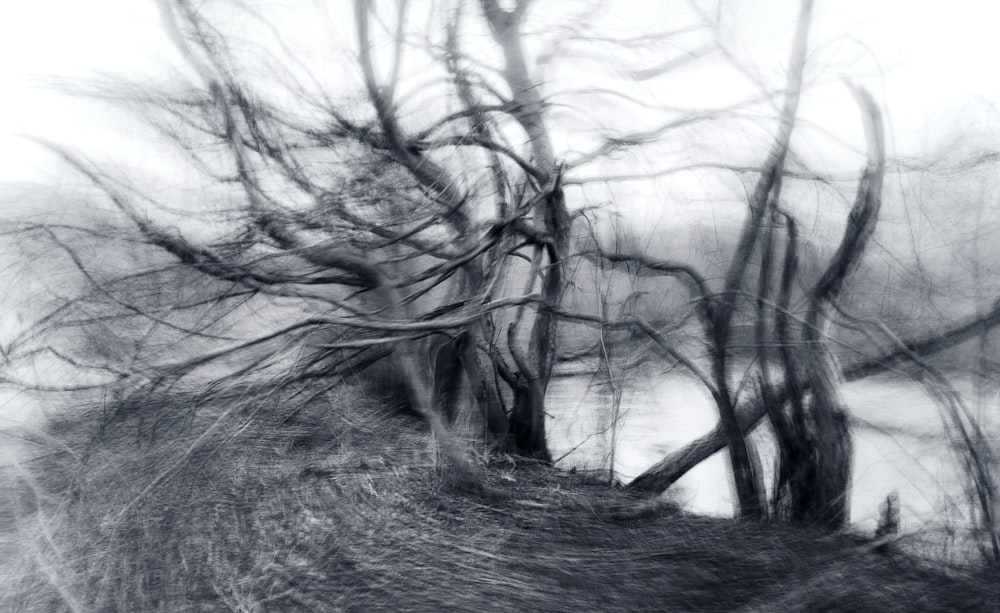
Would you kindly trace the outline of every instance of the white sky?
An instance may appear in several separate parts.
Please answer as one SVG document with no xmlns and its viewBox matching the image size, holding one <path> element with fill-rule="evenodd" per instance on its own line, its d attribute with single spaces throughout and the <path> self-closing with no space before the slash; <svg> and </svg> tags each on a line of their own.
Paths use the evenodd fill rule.
<svg viewBox="0 0 1000 613">
<path fill-rule="evenodd" d="M 863 80 L 888 109 L 892 137 L 903 150 L 912 150 L 927 141 L 926 128 L 931 125 L 931 141 L 950 129 L 953 118 L 961 116 L 963 122 L 995 122 L 981 111 L 968 111 L 977 98 L 1000 105 L 1000 84 L 991 65 L 1000 54 L 1000 39 L 993 31 L 1000 18 L 1000 4 L 989 0 L 818 0 L 811 43 L 815 56 L 834 73 L 843 69 L 845 75 L 868 74 Z M 93 148 L 128 135 L 107 133 L 112 112 L 44 90 L 44 79 L 53 76 L 79 77 L 104 72 L 130 75 L 155 74 L 173 53 L 161 29 L 157 7 L 152 0 L 34 0 L 30 2 L 5 2 L 0 10 L 0 82 L 4 93 L 0 100 L 0 182 L 44 179 L 51 158 L 36 145 L 15 136 L 22 132 Z M 741 47 L 762 66 L 781 67 L 787 60 L 787 38 L 797 13 L 796 0 L 729 0 L 726 11 L 729 30 L 746 43 Z M 844 92 L 832 86 L 804 99 L 803 112 L 837 132 L 839 126 L 856 131 L 857 117 Z M 657 2 L 641 2 L 636 10 L 656 11 Z M 552 0 L 536 0 L 538 12 L 552 5 Z"/>
<path fill-rule="evenodd" d="M 141 0 L 33 0 L 29 2 L 7 1 L 0 9 L 0 81 L 4 94 L 0 99 L 0 181 L 39 179 L 40 167 L 52 159 L 36 145 L 19 138 L 18 134 L 29 134 L 76 143 L 107 138 L 90 105 L 73 101 L 46 88 L 45 81 L 55 77 L 87 77 L 103 72 L 115 74 L 155 73 L 165 51 L 170 52 L 160 28 L 156 4 Z"/>
</svg>

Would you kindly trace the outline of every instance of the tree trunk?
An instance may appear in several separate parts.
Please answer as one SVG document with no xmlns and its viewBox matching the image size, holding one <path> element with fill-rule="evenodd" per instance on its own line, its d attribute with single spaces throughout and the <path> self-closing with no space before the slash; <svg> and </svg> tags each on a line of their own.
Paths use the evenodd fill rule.
<svg viewBox="0 0 1000 613">
<path fill-rule="evenodd" d="M 487 365 L 478 349 L 478 342 L 472 342 L 480 334 L 475 328 L 468 333 L 471 340 L 463 345 L 460 357 L 465 374 L 468 379 L 472 397 L 479 410 L 486 431 L 485 436 L 486 440 L 500 449 L 506 451 L 510 449 L 510 429 L 508 417 L 498 390 L 492 381 L 493 375 L 492 365 Z"/>
<path fill-rule="evenodd" d="M 805 424 L 804 389 L 800 381 L 800 365 L 797 360 L 791 328 L 791 293 L 798 274 L 798 235 L 796 223 L 790 215 L 784 214 L 786 233 L 786 244 L 775 319 L 775 331 L 780 351 L 787 401 L 775 399 L 770 384 L 762 389 L 762 396 L 775 432 L 778 451 L 778 468 L 774 487 L 772 506 L 775 518 L 782 521 L 801 522 L 805 520 L 807 512 L 803 497 L 796 494 L 796 483 L 807 483 L 813 481 L 809 474 L 812 463 L 810 456 L 814 449 L 809 440 Z M 784 411 L 787 403 L 788 412 Z"/>
<path fill-rule="evenodd" d="M 461 342 L 460 338 L 449 339 L 442 337 L 432 337 L 428 342 L 427 352 L 431 370 L 430 374 L 433 382 L 433 392 L 434 404 L 438 407 L 443 419 L 452 425 L 459 416 L 462 402 L 462 394 L 464 383 L 464 373 L 459 356 Z"/>
<path fill-rule="evenodd" d="M 544 195 L 536 200 L 533 210 L 535 229 L 548 240 L 543 249 L 536 248 L 531 271 L 541 271 L 543 304 L 539 306 L 530 332 L 527 358 L 520 356 L 514 335 L 507 335 L 511 352 L 518 364 L 521 379 L 514 387 L 514 405 L 510 418 L 511 430 L 520 453 L 546 460 L 550 459 L 545 442 L 545 395 L 550 379 L 556 352 L 558 317 L 546 307 L 559 307 L 565 288 L 564 258 L 569 246 L 569 216 L 563 195 L 561 170 L 557 168 L 555 156 L 544 113 L 545 108 L 538 83 L 531 79 L 522 39 L 521 24 L 529 5 L 528 0 L 517 0 L 510 9 L 503 8 L 497 0 L 481 0 L 481 5 L 493 38 L 500 47 L 505 60 L 502 76 L 510 90 L 512 116 L 525 132 Z"/>
<path fill-rule="evenodd" d="M 885 372 L 904 360 L 932 355 L 957 346 L 981 333 L 985 329 L 992 329 L 1000 325 L 1000 302 L 987 312 L 975 314 L 922 336 L 903 340 L 899 347 L 859 362 L 844 369 L 841 374 L 845 382 L 856 381 Z M 628 485 L 629 489 L 660 494 L 696 466 L 726 447 L 726 436 L 720 424 L 712 431 L 660 460 Z M 745 404 L 736 412 L 742 432 L 746 434 L 751 431 L 767 413 L 766 405 L 758 398 Z M 783 403 L 789 399 L 787 384 L 773 391 L 772 396 L 774 402 Z M 803 387 L 808 389 L 808 382 L 803 381 Z"/>
<path fill-rule="evenodd" d="M 839 396 L 841 374 L 834 357 L 826 346 L 826 340 L 831 336 L 832 324 L 829 312 L 839 297 L 848 277 L 859 265 L 876 226 L 881 204 L 881 193 L 885 168 L 884 131 L 880 112 L 868 91 L 851 86 L 862 112 L 868 149 L 868 161 L 860 180 L 856 199 L 849 216 L 844 235 L 830 264 L 812 291 L 809 308 L 802 333 L 810 392 L 805 429 L 796 433 L 806 439 L 802 444 L 811 448 L 806 470 L 798 471 L 798 479 L 791 482 L 791 495 L 793 507 L 805 510 L 804 522 L 820 525 L 832 531 L 844 527 L 849 521 L 850 487 L 853 446 L 849 429 L 847 412 Z"/>
<path fill-rule="evenodd" d="M 536 382 L 527 382 L 515 389 L 514 406 L 510 416 L 510 430 L 516 453 L 522 456 L 537 459 L 550 464 L 552 459 L 546 445 L 544 398 L 540 385 Z"/>
<path fill-rule="evenodd" d="M 516 341 L 517 322 L 510 324 L 508 331 L 508 344 L 513 358 L 518 368 L 518 372 L 508 376 L 508 381 L 514 391 L 514 401 L 510 416 L 510 430 L 516 452 L 521 455 L 538 459 L 547 462 L 552 462 L 547 448 L 545 429 L 545 416 L 544 389 L 535 371 L 527 361 Z"/>
<path fill-rule="evenodd" d="M 715 387 L 714 394 L 719 412 L 721 430 L 726 436 L 741 517 L 763 519 L 766 507 L 762 500 L 763 488 L 760 471 L 756 469 L 751 449 L 745 440 L 728 389 L 727 353 L 733 318 L 736 311 L 739 290 L 743 285 L 747 269 L 769 209 L 769 202 L 780 183 L 799 104 L 813 4 L 812 0 L 802 0 L 799 19 L 791 49 L 785 97 L 777 132 L 760 176 L 750 196 L 748 216 L 744 224 L 730 265 L 726 273 L 723 290 L 710 309 L 710 341 L 713 347 L 712 366 Z"/>
<path fill-rule="evenodd" d="M 716 387 L 713 394 L 719 413 L 721 426 L 729 443 L 729 456 L 738 502 L 738 516 L 742 519 L 762 520 L 765 516 L 763 480 L 759 470 L 759 461 L 755 461 L 756 453 L 746 439 L 737 419 L 735 409 L 732 403 L 728 386 L 726 349 L 728 342 L 728 326 L 718 326 L 712 358 L 712 372 Z"/>
<path fill-rule="evenodd" d="M 812 451 L 798 461 L 805 461 L 805 466 L 795 472 L 790 484 L 793 508 L 801 521 L 822 526 L 831 531 L 843 528 L 849 521 L 851 472 L 853 464 L 853 444 L 848 424 L 849 418 L 839 394 L 841 376 L 833 357 L 823 343 L 821 335 L 826 335 L 831 327 L 828 320 L 825 324 L 809 317 L 804 332 L 806 343 L 809 390 L 808 414 L 806 430 L 796 433 L 806 438 L 799 445 Z"/>
</svg>

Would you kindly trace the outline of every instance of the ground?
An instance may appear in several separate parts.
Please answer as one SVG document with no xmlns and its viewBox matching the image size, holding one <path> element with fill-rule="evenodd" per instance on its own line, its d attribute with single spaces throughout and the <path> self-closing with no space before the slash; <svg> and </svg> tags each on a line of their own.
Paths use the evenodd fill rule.
<svg viewBox="0 0 1000 613">
<path fill-rule="evenodd" d="M 830 535 L 800 527 L 691 516 L 666 502 L 639 498 L 589 474 L 565 472 L 507 456 L 480 457 L 480 484 L 474 487 L 453 481 L 418 422 L 387 407 L 381 399 L 340 393 L 298 406 L 246 394 L 201 404 L 196 415 L 159 421 L 150 436 L 152 416 L 174 415 L 192 399 L 175 397 L 124 408 L 112 427 L 92 429 L 94 415 L 82 412 L 49 429 L 69 450 L 21 464 L 9 486 L 14 562 L 5 569 L 0 609 L 15 611 L 374 611 L 482 610 L 487 611 L 1000 611 L 1000 587 L 995 571 L 947 568 L 889 548 L 875 548 L 863 534 Z"/>
</svg>

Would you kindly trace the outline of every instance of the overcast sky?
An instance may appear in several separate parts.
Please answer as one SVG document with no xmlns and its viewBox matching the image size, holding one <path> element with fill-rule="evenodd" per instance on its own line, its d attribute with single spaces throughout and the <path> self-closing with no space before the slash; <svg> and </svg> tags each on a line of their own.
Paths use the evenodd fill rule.
<svg viewBox="0 0 1000 613">
<path fill-rule="evenodd" d="M 864 81 L 887 106 L 893 138 L 904 151 L 912 151 L 927 140 L 927 125 L 931 126 L 931 140 L 957 118 L 992 128 L 988 109 L 1000 100 L 1000 84 L 991 65 L 1000 54 L 1000 39 L 992 32 L 1000 17 L 1000 4 L 989 0 L 959 0 L 946 3 L 932 0 L 819 0 L 811 43 L 815 56 L 850 75 L 864 75 Z M 34 0 L 30 2 L 5 2 L 0 12 L 0 77 L 4 94 L 0 102 L 0 181 L 45 179 L 48 155 L 15 135 L 29 133 L 91 147 L 115 140 L 106 130 L 113 113 L 99 111 L 94 106 L 62 97 L 43 88 L 46 80 L 54 76 L 81 77 L 101 72 L 130 75 L 156 74 L 173 53 L 162 31 L 155 2 L 140 0 Z M 752 0 L 727 3 L 727 29 L 757 62 L 783 64 L 787 55 L 787 34 L 797 12 L 795 0 Z M 842 93 L 814 94 L 804 101 L 803 112 L 822 119 L 826 125 L 857 123 L 856 112 L 845 114 Z M 551 10 L 562 2 L 547 0 L 538 2 L 537 11 Z M 646 11 L 656 11 L 657 2 L 636 4 Z"/>
</svg>

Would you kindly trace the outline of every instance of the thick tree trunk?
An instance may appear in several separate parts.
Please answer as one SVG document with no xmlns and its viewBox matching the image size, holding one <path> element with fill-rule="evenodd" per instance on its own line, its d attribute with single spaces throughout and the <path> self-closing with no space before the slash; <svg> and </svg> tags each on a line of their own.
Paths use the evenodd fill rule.
<svg viewBox="0 0 1000 613">
<path fill-rule="evenodd" d="M 775 317 L 775 332 L 779 347 L 787 400 L 775 398 L 769 381 L 761 391 L 763 400 L 775 433 L 778 452 L 778 468 L 774 486 L 772 507 L 776 519 L 795 522 L 805 521 L 806 513 L 802 498 L 794 494 L 795 484 L 812 481 L 808 474 L 812 463 L 810 458 L 813 448 L 806 435 L 803 387 L 800 381 L 800 365 L 796 359 L 791 328 L 792 319 L 790 310 L 792 289 L 798 273 L 798 257 L 797 250 L 798 236 L 796 223 L 790 215 L 784 215 L 787 239 Z M 788 412 L 784 411 L 787 403 Z"/>
<path fill-rule="evenodd" d="M 544 395 L 537 381 L 525 384 L 515 390 L 514 406 L 510 416 L 510 431 L 513 438 L 515 452 L 519 455 L 536 459 L 549 463 L 553 460 L 547 448 L 545 427 Z"/>
<path fill-rule="evenodd" d="M 806 427 L 793 430 L 801 440 L 797 444 L 812 450 L 806 457 L 806 468 L 797 470 L 795 479 L 789 481 L 793 509 L 805 511 L 803 521 L 834 530 L 842 528 L 849 522 L 851 473 L 853 446 L 848 423 L 848 415 L 839 395 L 841 380 L 840 370 L 826 343 L 832 332 L 830 313 L 833 304 L 838 300 L 847 279 L 860 263 L 878 220 L 885 167 L 884 131 L 880 112 L 868 91 L 851 87 L 862 112 L 868 149 L 868 162 L 860 180 L 856 200 L 850 213 L 844 235 L 830 264 L 812 291 L 809 308 L 802 334 L 810 393 L 806 418 L 797 420 Z"/>
<path fill-rule="evenodd" d="M 510 440 L 510 429 L 508 417 L 498 390 L 493 380 L 493 366 L 485 361 L 478 349 L 479 341 L 473 342 L 479 333 L 474 329 L 469 332 L 470 341 L 464 344 L 460 356 L 465 374 L 468 379 L 472 398 L 479 411 L 485 426 L 485 436 L 488 442 L 503 450 L 509 450 Z"/>
<path fill-rule="evenodd" d="M 381 87 L 376 79 L 368 32 L 370 4 L 361 0 L 355 0 L 355 16 L 359 37 L 361 63 L 370 100 L 374 108 L 386 139 L 394 156 L 424 188 L 435 194 L 442 207 L 441 222 L 451 229 L 454 240 L 466 251 L 471 251 L 475 240 L 465 206 L 466 196 L 458 187 L 462 183 L 427 155 L 411 146 L 400 126 L 395 113 L 392 87 Z M 467 381 L 470 387 L 472 399 L 477 404 L 490 436 L 502 445 L 506 445 L 508 423 L 498 393 L 490 384 L 489 370 L 477 352 L 482 340 L 479 322 L 460 332 L 454 348 L 439 370 L 435 367 L 435 374 L 442 387 L 432 404 L 442 401 L 442 409 L 449 419 L 454 418 L 460 398 L 453 390 Z M 484 289 L 486 276 L 482 263 L 475 260 L 460 266 L 462 283 L 456 293 L 456 299 L 466 296 L 479 296 Z"/>
<path fill-rule="evenodd" d="M 551 456 L 547 448 L 545 421 L 545 393 L 542 384 L 524 355 L 516 341 L 517 322 L 508 327 L 508 345 L 518 369 L 516 373 L 508 374 L 508 382 L 514 391 L 514 401 L 510 416 L 510 430 L 515 450 L 520 455 L 537 459 L 551 463 Z"/>
<path fill-rule="evenodd" d="M 840 397 L 841 376 L 833 357 L 824 345 L 821 336 L 828 333 L 831 326 L 808 317 L 804 334 L 806 342 L 808 382 L 810 392 L 805 431 L 795 431 L 801 440 L 795 442 L 799 448 L 809 449 L 810 453 L 797 459 L 805 465 L 795 470 L 794 477 L 790 482 L 792 505 L 798 520 L 806 523 L 820 525 L 831 531 L 843 528 L 849 522 L 851 473 L 853 464 L 853 444 L 848 424 L 849 417 Z"/>
<path fill-rule="evenodd" d="M 512 116 L 525 132 L 545 197 L 536 199 L 533 211 L 535 229 L 549 241 L 542 250 L 536 247 L 532 271 L 541 271 L 543 305 L 539 305 L 530 333 L 527 359 L 519 358 L 515 339 L 509 335 L 510 350 L 520 369 L 520 382 L 514 386 L 514 405 L 510 418 L 511 431 L 520 452 L 538 458 L 550 460 L 545 441 L 545 395 L 550 379 L 556 353 L 558 318 L 548 307 L 559 307 L 565 288 L 564 258 L 569 246 L 569 219 L 561 184 L 561 172 L 558 168 L 544 113 L 545 108 L 538 83 L 531 79 L 522 39 L 521 24 L 529 5 L 528 0 L 517 0 L 510 9 L 503 8 L 497 0 L 481 0 L 481 5 L 493 37 L 503 53 L 505 64 L 501 73 L 510 91 Z"/>
<path fill-rule="evenodd" d="M 462 403 L 462 394 L 465 381 L 464 372 L 459 358 L 460 340 L 435 337 L 428 341 L 427 353 L 429 359 L 431 380 L 433 384 L 433 392 L 434 404 L 438 407 L 443 419 L 449 423 L 454 423 L 459 416 Z"/>
</svg>

